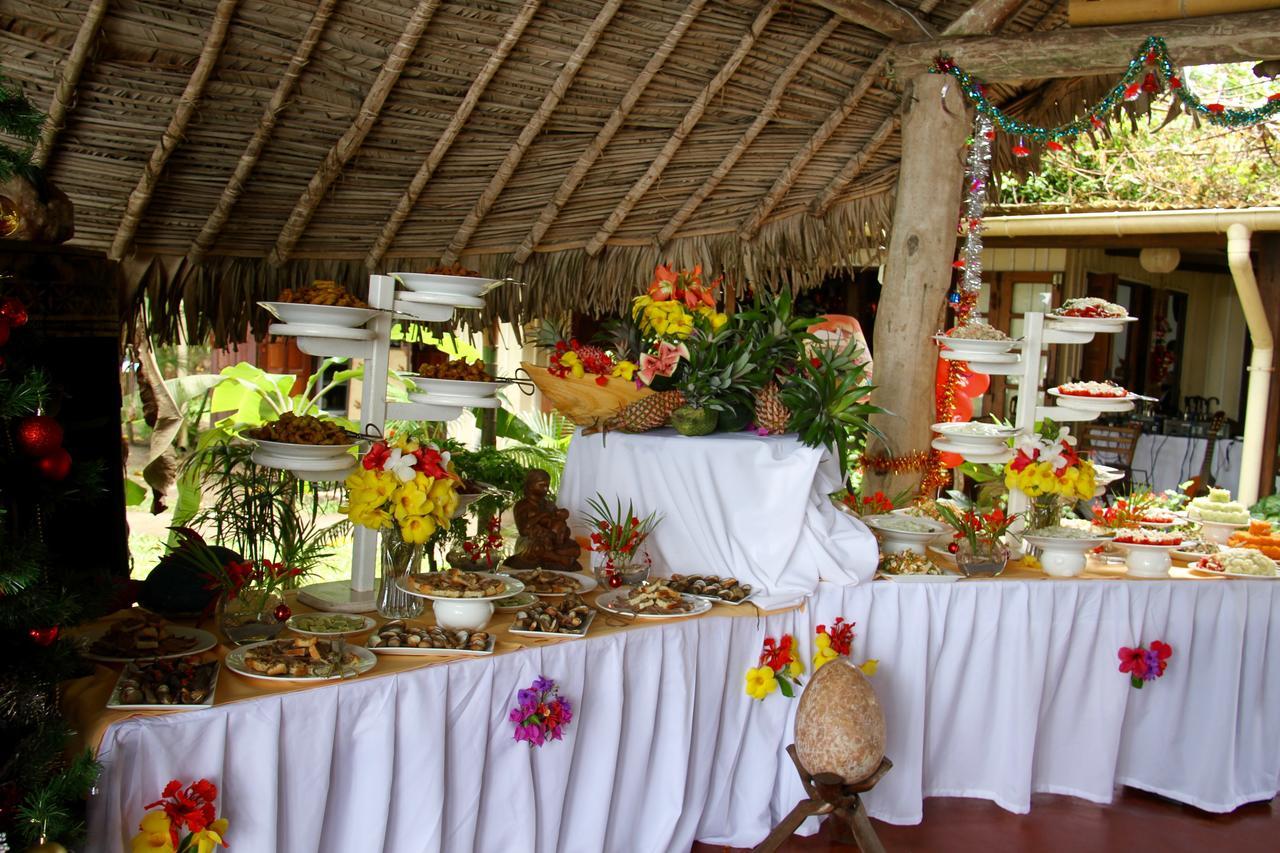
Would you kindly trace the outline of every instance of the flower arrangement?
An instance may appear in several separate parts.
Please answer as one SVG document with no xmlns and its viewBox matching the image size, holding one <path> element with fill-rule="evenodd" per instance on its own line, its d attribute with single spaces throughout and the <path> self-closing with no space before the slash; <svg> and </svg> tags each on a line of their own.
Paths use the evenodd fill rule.
<svg viewBox="0 0 1280 853">
<path fill-rule="evenodd" d="M 1138 527 L 1143 520 L 1156 505 L 1155 496 L 1149 492 L 1136 492 L 1126 497 L 1118 498 L 1109 506 L 1095 504 L 1092 508 L 1095 525 L 1108 530 L 1115 530 Z"/>
<path fill-rule="evenodd" d="M 601 494 L 597 493 L 588 503 L 589 511 L 586 520 L 590 528 L 590 550 L 605 555 L 599 570 L 608 586 L 616 588 L 622 585 L 624 574 L 630 575 L 635 564 L 642 564 L 646 571 L 652 564 L 650 556 L 640 548 L 662 519 L 656 511 L 642 518 L 637 516 L 633 505 L 630 501 L 624 511 L 619 498 L 611 507 Z"/>
<path fill-rule="evenodd" d="M 517 695 L 517 705 L 510 711 L 509 718 L 515 727 L 514 738 L 517 742 L 525 741 L 531 746 L 542 746 L 547 740 L 562 740 L 564 727 L 572 721 L 573 716 L 570 702 L 559 695 L 558 687 L 555 681 L 540 675 L 529 688 L 520 690 Z"/>
<path fill-rule="evenodd" d="M 1095 474 L 1093 464 L 1079 456 L 1075 449 L 1076 440 L 1065 427 L 1058 430 L 1056 436 L 1049 437 L 1044 433 L 1051 433 L 1054 424 L 1045 420 L 1039 433 L 1021 436 L 1014 441 L 1015 457 L 1005 465 L 1005 486 L 1011 490 L 1018 489 L 1033 498 L 1045 495 L 1057 495 L 1073 500 L 1089 500 L 1095 491 Z"/>
<path fill-rule="evenodd" d="M 228 827 L 228 820 L 216 818 L 215 800 L 218 794 L 217 787 L 206 779 L 201 779 L 184 789 L 178 780 L 171 780 L 163 790 L 161 799 L 146 806 L 147 811 L 139 825 L 141 832 L 131 840 L 131 853 L 211 853 L 217 846 L 228 847 L 225 837 Z"/>
<path fill-rule="evenodd" d="M 749 669 L 746 674 L 746 693 L 751 697 L 762 701 L 776 689 L 789 699 L 795 696 L 794 686 L 800 686 L 799 676 L 805 672 L 796 642 L 791 634 L 783 634 L 779 641 L 769 636 L 765 638 L 757 667 Z"/>
<path fill-rule="evenodd" d="M 895 507 L 894 502 L 881 491 L 877 491 L 873 494 L 868 496 L 860 496 L 852 492 L 846 492 L 841 499 L 842 504 L 860 516 L 883 514 L 891 512 Z"/>
<path fill-rule="evenodd" d="M 198 532 L 188 527 L 173 527 L 181 545 L 193 558 L 206 579 L 205 589 L 218 590 L 226 600 L 239 600 L 245 613 L 260 613 L 265 611 L 270 603 L 286 588 L 290 587 L 296 579 L 306 574 L 304 569 L 290 566 L 283 562 L 262 558 L 254 560 L 222 560 L 217 551 L 209 546 Z M 287 606 L 280 603 L 274 618 L 283 622 L 289 615 Z"/>
<path fill-rule="evenodd" d="M 501 533 L 501 519 L 497 516 L 491 516 L 487 523 L 487 531 L 464 541 L 460 546 L 465 559 L 471 564 L 485 567 L 491 571 L 500 563 L 503 557 L 504 539 Z"/>
<path fill-rule="evenodd" d="M 955 530 L 954 537 L 958 542 L 961 538 L 967 541 L 972 551 L 977 551 L 982 548 L 990 548 L 1000 543 L 1020 514 L 1007 514 L 998 506 L 983 514 L 972 507 L 957 511 L 943 502 L 938 502 L 935 506 L 940 517 Z"/>
<path fill-rule="evenodd" d="M 812 659 L 814 674 L 827 663 L 841 656 L 849 657 L 852 647 L 852 642 L 856 635 L 853 630 L 856 623 L 844 621 L 843 617 L 837 617 L 830 626 L 820 624 L 815 628 L 814 651 Z M 871 658 L 858 666 L 866 676 L 874 675 L 878 667 L 878 660 Z"/>
<path fill-rule="evenodd" d="M 457 489 L 461 481 L 450 469 L 450 455 L 431 445 L 407 438 L 393 436 L 377 442 L 367 451 L 356 471 L 347 477 L 348 501 L 342 510 L 353 523 L 376 530 L 395 527 L 406 543 L 423 544 L 433 535 L 438 527 L 447 525 L 457 507 Z"/>
<path fill-rule="evenodd" d="M 689 337 L 696 324 L 703 324 L 712 331 L 718 331 L 728 320 L 726 315 L 717 311 L 715 293 L 722 281 L 719 277 L 708 284 L 703 281 L 701 266 L 697 265 L 692 269 L 672 270 L 668 265 L 658 264 L 646 293 L 634 299 L 632 303 L 632 316 L 643 334 L 670 340 L 679 340 Z"/>
<path fill-rule="evenodd" d="M 1118 652 L 1120 673 L 1129 673 L 1131 686 L 1138 689 L 1143 688 L 1144 684 L 1162 676 L 1165 672 L 1168 660 L 1172 654 L 1172 647 L 1162 641 L 1153 641 L 1148 649 L 1141 645 L 1131 648 L 1122 646 Z"/>
</svg>

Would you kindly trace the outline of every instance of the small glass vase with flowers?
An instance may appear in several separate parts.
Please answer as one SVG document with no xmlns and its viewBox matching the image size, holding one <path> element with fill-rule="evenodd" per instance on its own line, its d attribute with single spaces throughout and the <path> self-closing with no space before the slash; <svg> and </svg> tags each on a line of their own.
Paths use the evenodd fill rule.
<svg viewBox="0 0 1280 853">
<path fill-rule="evenodd" d="M 624 510 L 619 498 L 611 507 L 602 495 L 598 494 L 588 501 L 589 513 L 586 520 L 590 530 L 590 546 L 593 572 L 600 584 L 610 588 L 637 585 L 646 581 L 653 562 L 643 544 L 661 519 L 656 511 L 642 518 L 637 516 L 631 501 Z"/>
<path fill-rule="evenodd" d="M 1046 420 L 1039 424 L 1037 432 L 1017 437 L 1014 444 L 1015 456 L 1005 465 L 1005 485 L 1010 491 L 1019 490 L 1030 499 L 1028 532 L 1056 526 L 1061 518 L 1063 506 L 1079 500 L 1090 500 L 1096 490 L 1094 465 L 1076 452 L 1076 439 L 1066 427 L 1058 428 L 1054 422 Z"/>
<path fill-rule="evenodd" d="M 1005 536 L 1015 521 L 1019 518 L 1019 514 L 1007 514 L 998 507 L 984 513 L 972 507 L 958 511 L 940 502 L 936 507 L 943 520 L 954 529 L 957 547 L 955 553 L 957 565 L 966 577 L 991 577 L 999 575 L 1007 565 L 1009 550 L 1004 541 Z"/>
</svg>

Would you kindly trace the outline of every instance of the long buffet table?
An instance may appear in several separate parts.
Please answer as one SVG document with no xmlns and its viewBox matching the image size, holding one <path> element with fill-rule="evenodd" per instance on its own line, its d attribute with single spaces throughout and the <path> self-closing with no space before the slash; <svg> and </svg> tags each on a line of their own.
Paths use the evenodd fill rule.
<svg viewBox="0 0 1280 853">
<path fill-rule="evenodd" d="M 797 703 L 775 694 L 761 704 L 746 697 L 742 682 L 765 637 L 794 633 L 808 656 L 815 626 L 840 615 L 857 622 L 854 659 L 879 658 L 873 682 L 885 710 L 893 769 L 865 799 L 872 816 L 896 823 L 918 823 L 924 796 L 981 796 L 1015 812 L 1027 812 L 1032 792 L 1056 792 L 1108 803 L 1117 783 L 1139 787 L 1215 812 L 1275 796 L 1280 782 L 1280 679 L 1265 677 L 1280 653 L 1280 582 L 1230 579 L 1137 581 L 1097 565 L 1084 579 L 1056 580 L 1016 568 L 997 580 L 912 584 L 878 581 L 848 587 L 822 583 L 802 607 L 771 613 L 720 607 L 701 617 L 640 625 L 594 624 L 586 639 L 526 643 L 500 631 L 497 655 L 425 664 L 408 658 L 380 658 L 377 669 L 355 680 L 304 689 L 270 686 L 222 671 L 215 708 L 136 717 L 102 710 L 116 672 L 106 669 L 69 687 L 66 706 L 105 766 L 90 808 L 90 850 L 116 851 L 126 844 L 143 812 L 170 778 L 217 781 L 234 849 L 258 851 L 497 851 L 518 846 L 538 851 L 680 851 L 695 841 L 751 847 L 803 796 L 785 752 Z M 513 741 L 507 715 L 517 692 L 540 673 L 560 682 L 576 713 L 563 741 L 535 749 Z M 1174 647 L 1166 676 L 1138 691 L 1117 670 L 1117 649 L 1158 639 Z"/>
</svg>

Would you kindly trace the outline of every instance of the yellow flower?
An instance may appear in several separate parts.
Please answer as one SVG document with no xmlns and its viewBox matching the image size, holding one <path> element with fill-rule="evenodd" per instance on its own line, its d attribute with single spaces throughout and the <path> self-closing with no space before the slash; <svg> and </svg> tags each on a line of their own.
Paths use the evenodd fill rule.
<svg viewBox="0 0 1280 853">
<path fill-rule="evenodd" d="M 819 649 L 824 651 L 830 648 L 831 643 L 831 639 L 829 635 L 825 633 L 817 633 L 815 636 L 815 646 Z"/>
<path fill-rule="evenodd" d="M 839 654 L 829 647 L 829 639 L 828 637 L 825 647 L 819 648 L 815 653 L 813 657 L 813 669 L 815 673 L 825 664 L 839 657 Z M 822 638 L 827 635 L 818 635 L 818 638 Z"/>
<path fill-rule="evenodd" d="M 170 835 L 170 821 L 164 811 L 152 811 L 145 814 L 139 825 L 141 832 L 131 840 L 131 853 L 176 853 Z"/>
<path fill-rule="evenodd" d="M 377 530 L 390 526 L 392 522 L 392 515 L 384 509 L 374 509 L 366 511 L 348 513 L 352 522 L 361 526 Z"/>
<path fill-rule="evenodd" d="M 213 821 L 206 829 L 193 834 L 192 839 L 195 845 L 194 853 L 212 853 L 217 846 L 227 847 L 223 840 L 229 824 L 227 820 L 219 818 Z"/>
<path fill-rule="evenodd" d="M 569 366 L 580 364 L 580 360 L 575 350 L 568 350 L 560 354 L 560 362 L 562 365 Z"/>
<path fill-rule="evenodd" d="M 864 674 L 869 677 L 875 675 L 878 669 L 878 659 L 869 659 L 859 666 L 859 667 Z"/>
<path fill-rule="evenodd" d="M 792 679 L 799 677 L 804 671 L 803 663 L 799 659 L 794 659 L 789 663 L 788 671 Z"/>
<path fill-rule="evenodd" d="M 411 516 L 401 521 L 400 527 L 402 536 L 407 543 L 416 544 L 423 544 L 432 536 L 437 528 L 437 522 L 429 516 Z"/>
<path fill-rule="evenodd" d="M 393 503 L 395 514 L 398 520 L 402 520 L 406 517 L 414 515 L 420 515 L 429 511 L 428 500 L 428 493 L 417 484 L 416 480 L 403 484 L 395 492 Z"/>
<path fill-rule="evenodd" d="M 746 676 L 746 692 L 751 698 L 762 700 L 777 689 L 777 681 L 773 670 L 767 666 L 748 669 Z"/>
<path fill-rule="evenodd" d="M 629 361 L 624 360 L 617 363 L 612 372 L 612 377 L 621 378 L 627 381 L 632 381 L 634 374 L 637 369 L 637 365 Z"/>
</svg>

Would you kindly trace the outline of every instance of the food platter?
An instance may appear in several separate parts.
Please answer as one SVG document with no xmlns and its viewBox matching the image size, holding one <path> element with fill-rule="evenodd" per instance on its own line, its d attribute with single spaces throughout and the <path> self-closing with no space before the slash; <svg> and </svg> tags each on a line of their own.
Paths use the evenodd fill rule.
<svg viewBox="0 0 1280 853">
<path fill-rule="evenodd" d="M 385 625 L 366 641 L 365 647 L 376 654 L 411 656 L 485 656 L 493 654 L 496 646 L 496 637 L 493 633 L 485 632 L 484 647 L 479 649 L 423 645 L 416 646 L 405 644 L 394 647 L 383 642 L 376 646 L 372 644 L 386 635 L 392 629 L 399 625 L 409 630 L 401 633 L 415 633 L 421 636 L 429 636 L 433 630 L 442 631 L 446 630 L 419 624 L 408 623 L 401 620 L 394 620 Z M 471 632 L 454 631 L 456 641 L 465 642 L 471 638 Z"/>
<path fill-rule="evenodd" d="M 492 397 L 502 388 L 503 383 L 494 381 L 473 381 L 457 379 L 444 379 L 430 378 L 413 375 L 404 378 L 416 386 L 419 391 L 435 396 L 471 398 Z"/>
<path fill-rule="evenodd" d="M 368 671 L 376 665 L 376 656 L 369 650 L 357 645 L 343 644 L 345 650 L 353 655 L 355 659 L 354 663 L 330 675 L 299 676 L 277 675 L 268 675 L 250 668 L 246 663 L 246 656 L 255 649 L 281 642 L 277 640 L 268 640 L 239 648 L 229 652 L 225 659 L 225 663 L 228 669 L 244 677 L 273 683 L 317 683 L 355 677 Z"/>
<path fill-rule="evenodd" d="M 573 593 L 581 594 L 597 589 L 598 583 L 594 577 L 580 573 L 550 570 L 520 571 L 511 570 L 502 573 L 502 575 L 514 578 L 522 584 L 523 591 L 530 593 L 540 598 L 558 598 Z M 551 578 L 564 578 L 577 582 L 577 589 L 558 591 L 539 591 L 539 575 L 551 581 Z"/>
<path fill-rule="evenodd" d="M 421 392 L 410 392 L 408 395 L 410 402 L 441 407 L 452 407 L 460 409 L 471 408 L 482 408 L 495 409 L 500 407 L 501 401 L 496 396 L 482 397 L 474 397 Z"/>
<path fill-rule="evenodd" d="M 499 581 L 505 584 L 505 590 L 498 594 L 462 597 L 420 591 L 412 582 L 420 578 L 427 577 L 433 574 L 440 575 L 445 573 L 436 572 L 423 575 L 415 575 L 401 581 L 399 585 L 401 589 L 411 595 L 435 601 L 454 602 L 491 602 L 514 595 L 525 590 L 523 583 L 511 577 L 502 574 L 479 572 L 468 572 L 464 574 L 473 577 Z"/>
<path fill-rule="evenodd" d="M 713 606 L 710 600 L 686 594 L 680 594 L 688 609 L 677 612 L 662 613 L 648 612 L 637 612 L 626 606 L 631 590 L 617 589 L 604 594 L 596 599 L 596 607 L 606 612 L 617 615 L 633 616 L 638 619 L 671 619 L 697 615 L 708 612 Z"/>
<path fill-rule="evenodd" d="M 1016 428 L 985 422 L 976 421 L 962 423 L 952 422 L 932 424 L 931 430 L 950 444 L 988 448 L 1000 446 L 1017 434 Z"/>
<path fill-rule="evenodd" d="M 250 455 L 254 463 L 265 467 L 289 470 L 297 479 L 311 481 L 327 481 L 342 480 L 358 464 L 356 458 L 347 456 L 334 458 L 308 459 L 281 457 L 269 451 L 259 448 Z"/>
<path fill-rule="evenodd" d="M 132 680 L 138 680 L 141 670 L 136 663 L 126 664 L 117 679 L 106 705 L 107 709 L 135 711 L 178 710 L 198 710 L 211 707 L 214 702 L 220 667 L 216 661 L 192 664 L 210 673 L 206 696 L 202 701 L 187 703 L 174 703 L 126 701 L 125 693 L 126 683 Z"/>
<path fill-rule="evenodd" d="M 1046 326 L 1051 328 L 1055 327 L 1070 331 L 1102 333 L 1119 333 L 1127 323 L 1136 322 L 1138 318 L 1134 317 L 1110 317 L 1112 318 L 1066 316 L 1049 314 L 1045 318 Z"/>
<path fill-rule="evenodd" d="M 578 630 L 548 631 L 537 631 L 510 627 L 506 633 L 513 635 L 534 638 L 544 638 L 579 639 L 586 636 L 595 616 L 595 611 L 591 611 L 586 614 L 581 625 Z"/>
<path fill-rule="evenodd" d="M 391 276 L 402 286 L 412 292 L 456 296 L 467 296 L 476 297 L 481 296 L 503 283 L 503 279 L 469 276 L 461 276 L 433 273 L 392 272 Z"/>
<path fill-rule="evenodd" d="M 363 633 L 376 627 L 376 621 L 370 617 L 357 614 L 329 613 L 294 614 L 286 622 L 286 628 L 300 635 L 321 637 L 346 636 Z M 332 627 L 326 628 L 322 627 L 324 620 L 329 620 Z M 345 620 L 349 627 L 343 628 L 338 624 Z M 313 627 L 303 627 L 309 624 Z"/>
<path fill-rule="evenodd" d="M 1141 398 L 1131 392 L 1122 397 L 1109 397 L 1074 395 L 1062 393 L 1056 388 L 1050 388 L 1045 392 L 1057 399 L 1057 405 L 1067 408 L 1089 412 L 1125 412 L 1134 409 L 1134 402 Z"/>
<path fill-rule="evenodd" d="M 971 354 L 979 356 L 985 359 L 992 355 L 1006 353 L 1018 342 L 1010 337 L 1002 340 L 995 340 L 968 338 L 958 338 L 946 335 L 934 335 L 933 340 L 959 354 Z"/>
<path fill-rule="evenodd" d="M 168 659 L 186 657 L 210 650 L 218 645 L 218 640 L 212 633 L 196 628 L 167 624 L 163 628 L 170 637 L 188 639 L 192 641 L 189 646 L 180 650 L 168 652 L 142 651 L 133 655 L 115 655 L 92 651 L 92 646 L 99 641 L 110 628 L 109 624 L 81 635 L 85 644 L 82 656 L 91 660 L 110 663 L 126 663 L 135 661 Z"/>
<path fill-rule="evenodd" d="M 418 305 L 446 308 L 478 309 L 484 307 L 484 299 L 478 296 L 456 295 L 440 293 L 398 291 L 396 295 L 397 303 L 413 306 Z"/>
<path fill-rule="evenodd" d="M 257 304 L 264 308 L 284 324 L 298 324 L 329 327 L 357 328 L 379 313 L 377 309 L 303 303 L 261 301 Z"/>
</svg>

